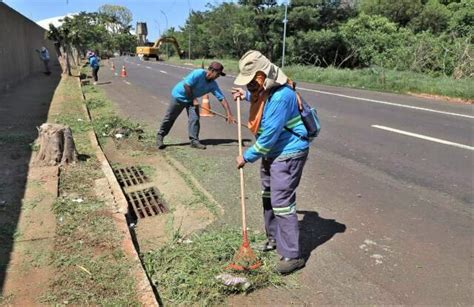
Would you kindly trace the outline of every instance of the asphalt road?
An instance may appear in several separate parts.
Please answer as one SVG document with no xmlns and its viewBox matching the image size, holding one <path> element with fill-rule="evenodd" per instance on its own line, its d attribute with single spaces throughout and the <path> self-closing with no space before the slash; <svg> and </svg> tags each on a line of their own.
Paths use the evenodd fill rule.
<svg viewBox="0 0 474 307">
<path fill-rule="evenodd" d="M 472 217 L 474 166 L 473 122 L 474 118 L 473 106 L 434 101 L 408 96 L 302 83 L 297 86 L 308 102 L 316 106 L 322 123 L 322 133 L 313 144 L 298 193 L 298 205 L 304 250 L 308 255 L 307 267 L 298 277 L 302 286 L 296 289 L 282 291 L 271 289 L 258 292 L 247 297 L 245 303 L 344 304 L 416 304 L 473 305 L 473 221 Z M 99 73 L 104 82 L 103 86 L 123 114 L 156 128 L 166 109 L 171 88 L 194 67 L 182 67 L 161 62 L 140 62 L 138 58 L 119 58 L 114 60 L 118 72 L 123 63 L 127 66 L 128 78 L 115 77 L 107 65 Z M 236 151 L 236 128 L 215 117 L 202 119 L 201 138 L 210 146 L 205 152 L 206 156 L 233 161 Z M 169 135 L 174 139 L 187 140 L 186 115 L 182 115 Z M 232 76 L 217 79 L 229 100 L 233 80 Z M 211 192 L 217 191 L 211 181 L 218 179 L 223 186 L 227 182 L 216 174 L 206 179 L 202 175 Z M 258 185 L 257 166 L 248 166 L 247 171 L 255 175 L 248 181 Z M 222 108 L 213 97 L 211 103 L 214 110 L 222 112 Z M 229 164 L 221 173 L 226 174 L 235 167 Z M 244 138 L 252 140 L 252 135 L 245 131 Z M 225 203 L 225 196 L 216 197 Z M 243 108 L 245 119 L 247 108 Z"/>
</svg>

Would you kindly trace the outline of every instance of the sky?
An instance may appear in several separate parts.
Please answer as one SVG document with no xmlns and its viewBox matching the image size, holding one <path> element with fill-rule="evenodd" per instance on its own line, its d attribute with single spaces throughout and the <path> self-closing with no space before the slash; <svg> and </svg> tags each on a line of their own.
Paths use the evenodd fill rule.
<svg viewBox="0 0 474 307">
<path fill-rule="evenodd" d="M 130 9 L 133 15 L 133 20 L 132 24 L 135 29 L 136 21 L 146 22 L 148 30 L 148 40 L 153 41 L 157 39 L 160 35 L 160 31 L 164 32 L 167 26 L 177 28 L 183 24 L 187 18 L 190 9 L 197 11 L 201 11 L 206 10 L 206 3 L 219 4 L 225 0 L 107 0 L 6 0 L 2 0 L 6 4 L 28 18 L 36 22 L 45 19 L 59 16 L 63 16 L 69 13 L 77 13 L 81 11 L 91 12 L 97 11 L 100 6 L 104 4 L 112 4 L 125 6 Z M 237 0 L 228 0 L 224 2 L 237 2 Z"/>
</svg>

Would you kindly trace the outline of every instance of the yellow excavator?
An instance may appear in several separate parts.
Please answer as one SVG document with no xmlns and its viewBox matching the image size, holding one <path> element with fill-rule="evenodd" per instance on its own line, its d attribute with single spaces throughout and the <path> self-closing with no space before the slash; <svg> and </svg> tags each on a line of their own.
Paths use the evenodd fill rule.
<svg viewBox="0 0 474 307">
<path fill-rule="evenodd" d="M 165 43 L 171 43 L 176 50 L 180 58 L 184 58 L 185 54 L 183 50 L 180 48 L 178 43 L 175 37 L 171 36 L 165 36 L 158 39 L 153 45 L 147 43 L 146 46 L 140 46 L 136 47 L 136 55 L 144 60 L 147 60 L 155 57 L 156 61 L 160 60 L 159 56 L 160 52 L 159 51 L 161 46 Z"/>
</svg>

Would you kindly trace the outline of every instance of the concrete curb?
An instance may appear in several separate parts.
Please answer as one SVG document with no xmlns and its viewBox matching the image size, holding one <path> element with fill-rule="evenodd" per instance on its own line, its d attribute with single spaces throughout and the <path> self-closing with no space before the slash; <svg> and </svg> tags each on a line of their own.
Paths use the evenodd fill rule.
<svg viewBox="0 0 474 307">
<path fill-rule="evenodd" d="M 170 154 L 166 153 L 165 154 L 165 159 L 177 170 L 184 175 L 189 178 L 192 184 L 202 193 L 217 207 L 219 212 L 216 212 L 222 215 L 224 214 L 224 210 L 222 207 L 215 199 L 199 182 L 191 173 L 188 169 L 183 166 L 180 162 L 173 158 Z"/>
<path fill-rule="evenodd" d="M 89 133 L 89 137 L 92 144 L 96 151 L 96 155 L 101 165 L 102 170 L 107 179 L 116 204 L 117 206 L 115 212 L 112 212 L 114 222 L 118 230 L 122 235 L 122 248 L 128 259 L 131 259 L 132 270 L 136 283 L 136 289 L 139 301 L 144 306 L 159 306 L 158 302 L 148 277 L 144 269 L 140 258 L 134 246 L 125 216 L 128 206 L 126 199 L 109 163 L 98 142 L 97 137 L 94 131 Z M 82 104 L 84 111 L 91 123 L 92 120 L 90 113 L 85 103 L 86 99 L 82 88 L 80 79 L 77 78 L 79 87 L 81 89 L 83 104 Z"/>
</svg>

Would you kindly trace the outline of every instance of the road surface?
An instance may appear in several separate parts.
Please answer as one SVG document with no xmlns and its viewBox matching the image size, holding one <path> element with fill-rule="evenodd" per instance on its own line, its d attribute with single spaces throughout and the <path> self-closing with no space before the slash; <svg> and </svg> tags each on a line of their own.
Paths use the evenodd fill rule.
<svg viewBox="0 0 474 307">
<path fill-rule="evenodd" d="M 322 125 L 321 134 L 313 144 L 298 192 L 297 206 L 300 221 L 303 250 L 308 259 L 306 268 L 297 276 L 300 286 L 295 289 L 267 289 L 230 301 L 237 304 L 414 304 L 473 305 L 473 221 L 472 217 L 473 191 L 473 130 L 474 114 L 472 105 L 453 104 L 408 96 L 310 84 L 299 82 L 297 86 L 308 102 L 317 107 Z M 236 128 L 217 117 L 201 119 L 201 140 L 209 145 L 206 151 L 187 150 L 187 118 L 183 113 L 166 140 L 179 140 L 166 149 L 181 156 L 195 174 L 223 205 L 226 212 L 220 223 L 239 225 L 238 174 L 235 170 L 234 158 L 237 152 Z M 167 107 L 171 88 L 194 67 L 152 61 L 142 62 L 137 57 L 113 59 L 117 69 L 126 64 L 128 78 L 116 77 L 107 65 L 98 72 L 103 82 L 102 86 L 117 106 L 121 114 L 150 125 L 156 129 Z M 258 165 L 248 165 L 245 169 L 247 176 L 251 227 L 261 227 L 261 209 L 258 197 Z M 233 75 L 217 79 L 229 100 Z M 220 105 L 213 97 L 211 103 L 214 110 L 222 112 Z M 245 130 L 243 137 L 251 144 L 253 136 Z M 243 118 L 248 117 L 244 106 Z"/>
</svg>

